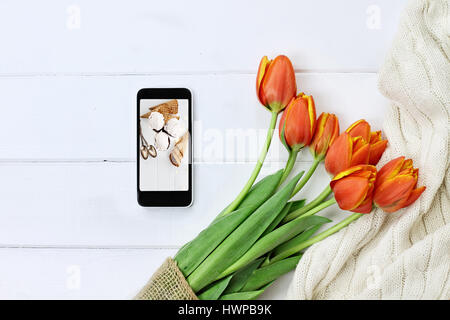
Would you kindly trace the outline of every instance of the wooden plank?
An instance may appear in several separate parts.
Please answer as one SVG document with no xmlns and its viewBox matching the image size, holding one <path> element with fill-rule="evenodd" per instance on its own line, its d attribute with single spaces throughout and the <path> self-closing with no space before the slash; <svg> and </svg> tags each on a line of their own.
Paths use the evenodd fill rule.
<svg viewBox="0 0 450 320">
<path fill-rule="evenodd" d="M 23 163 L 0 165 L 2 204 L 2 213 L 0 217 L 0 246 L 77 246 L 100 247 L 180 246 L 190 240 L 212 221 L 215 216 L 235 197 L 248 178 L 253 167 L 253 163 L 231 164 L 200 164 L 194 166 L 194 204 L 188 208 L 141 208 L 136 201 L 135 163 Z M 318 194 L 326 185 L 329 178 L 321 166 L 300 196 L 310 199 Z M 260 176 L 274 172 L 283 164 L 274 162 L 265 164 Z M 341 219 L 340 212 L 335 206 L 326 211 L 327 215 Z M 293 172 L 308 169 L 309 162 L 299 162 Z M 303 159 L 311 160 L 309 153 L 306 149 L 302 154 Z"/>
<path fill-rule="evenodd" d="M 398 25 L 398 17 L 407 0 L 349 0 L 344 3 L 332 0 L 300 1 L 279 0 L 276 4 L 269 0 L 262 0 L 256 3 L 234 0 L 209 2 L 200 0 L 184 1 L 134 1 L 132 6 L 128 1 L 87 0 L 39 1 L 25 1 L 7 0 L 0 3 L 0 36 L 2 42 L 0 74 L 59 73 L 151 73 L 254 72 L 262 55 L 273 55 L 284 53 L 292 57 L 298 70 L 329 71 L 377 71 Z"/>
<path fill-rule="evenodd" d="M 8 249 L 2 248 L 0 252 L 0 299 L 116 299 L 132 299 L 150 278 L 152 274 L 168 256 L 174 256 L 176 249 L 62 249 Z M 261 298 L 266 299 L 284 299 L 293 273 L 289 273 L 278 280 L 267 290 Z"/>
<path fill-rule="evenodd" d="M 270 115 L 259 103 L 254 92 L 255 76 L 250 74 L 228 75 L 95 76 L 91 77 L 76 76 L 56 77 L 28 77 L 0 78 L 0 104 L 3 112 L 0 118 L 0 160 L 26 159 L 31 160 L 41 159 L 84 160 L 120 160 L 133 161 L 135 157 L 135 126 L 136 94 L 139 89 L 145 87 L 169 87 L 186 86 L 192 89 L 194 96 L 194 161 L 199 162 L 246 161 L 255 160 L 263 142 Z M 388 101 L 377 91 L 376 74 L 318 74 L 297 74 L 298 88 L 314 96 L 318 114 L 323 111 L 336 113 L 340 119 L 342 129 L 363 116 L 377 128 L 381 127 L 382 117 Z M 276 153 L 272 158 L 277 161 L 283 156 L 282 146 L 275 146 Z"/>
<path fill-rule="evenodd" d="M 90 249 L 86 250 L 74 249 L 0 249 L 0 258 L 2 262 L 0 266 L 0 299 L 132 299 L 139 290 L 150 278 L 152 274 L 167 257 L 175 253 L 174 249 L 132 250 L 126 249 L 114 250 Z"/>
</svg>

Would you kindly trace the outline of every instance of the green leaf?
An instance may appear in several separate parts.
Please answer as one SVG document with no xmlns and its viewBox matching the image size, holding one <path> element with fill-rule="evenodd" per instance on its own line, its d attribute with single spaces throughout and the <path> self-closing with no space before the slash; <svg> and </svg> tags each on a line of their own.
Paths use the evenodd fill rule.
<svg viewBox="0 0 450 320">
<path fill-rule="evenodd" d="M 269 226 L 264 232 L 261 236 L 261 238 L 273 231 L 284 218 L 288 213 L 292 204 L 292 202 L 288 202 L 280 213 L 276 218 Z"/>
<path fill-rule="evenodd" d="M 240 292 L 228 294 L 226 294 L 220 297 L 219 300 L 253 300 L 255 299 L 265 291 L 271 284 L 270 282 L 269 284 L 258 290 L 252 291 Z"/>
<path fill-rule="evenodd" d="M 205 229 L 193 240 L 180 249 L 174 258 L 180 270 L 185 277 L 189 276 L 213 250 L 254 211 L 254 207 L 244 207 L 218 219 L 212 224 Z"/>
<path fill-rule="evenodd" d="M 287 143 L 286 139 L 285 138 L 285 130 L 286 122 L 284 122 L 280 137 L 280 140 L 285 147 L 290 153 L 291 149 Z"/>
<path fill-rule="evenodd" d="M 246 267 L 239 270 L 232 275 L 232 278 L 228 286 L 224 292 L 226 294 L 237 292 L 241 290 L 241 289 L 246 283 L 249 278 L 252 274 L 259 266 L 263 260 L 263 258 L 256 260 L 251 263 L 247 266 Z"/>
<path fill-rule="evenodd" d="M 305 205 L 305 200 L 303 200 L 305 199 L 288 202 L 283 210 L 265 231 L 261 237 L 262 237 L 274 230 L 280 223 L 289 213 L 293 211 L 293 207 L 298 209 Z M 303 175 L 304 171 L 301 171 L 302 175 Z"/>
<path fill-rule="evenodd" d="M 218 218 L 198 235 L 195 239 L 186 244 L 179 250 L 174 259 L 177 261 L 178 267 L 185 277 L 188 277 L 220 243 L 258 207 L 271 196 L 277 186 L 282 174 L 282 170 L 264 178 L 255 185 L 241 204 L 238 209 L 228 214 Z"/>
<path fill-rule="evenodd" d="M 281 211 L 289 198 L 295 186 L 298 182 L 300 175 L 298 175 L 271 197 L 254 212 L 231 233 L 196 269 L 187 279 L 192 289 L 197 292 L 213 281 L 219 279 L 219 275 L 229 266 L 245 253 L 257 240 L 260 236 Z"/>
<path fill-rule="evenodd" d="M 259 268 L 255 270 L 245 285 L 242 289 L 242 291 L 252 291 L 257 290 L 267 284 L 277 279 L 284 274 L 292 270 L 294 270 L 300 259 L 302 255 L 300 255 L 285 259 L 264 267 Z"/>
<path fill-rule="evenodd" d="M 273 263 L 281 260 L 292 255 L 297 253 L 296 247 L 300 244 L 309 239 L 323 224 L 319 224 L 312 227 L 297 236 L 277 247 L 274 251 L 273 257 L 271 258 L 269 263 Z"/>
<path fill-rule="evenodd" d="M 290 222 L 279 227 L 265 236 L 261 238 L 242 256 L 222 273 L 221 277 L 226 276 L 245 266 L 252 261 L 269 252 L 281 244 L 289 240 L 310 227 L 323 224 L 332 221 L 324 217 L 318 216 L 306 216 L 308 217 L 303 217 L 290 221 Z"/>
<path fill-rule="evenodd" d="M 231 274 L 230 276 L 213 283 L 204 290 L 198 297 L 201 300 L 217 300 L 221 295 L 227 287 L 230 281 L 233 276 Z"/>
<path fill-rule="evenodd" d="M 276 172 L 262 179 L 253 186 L 248 193 L 239 206 L 240 207 L 252 206 L 257 208 L 265 202 L 269 197 L 273 195 L 278 185 L 283 173 L 283 169 L 281 169 Z"/>
<path fill-rule="evenodd" d="M 255 207 L 255 209 L 263 203 L 273 194 L 276 189 L 283 174 L 283 168 L 273 174 L 267 176 L 262 179 L 253 186 L 240 204 L 237 208 L 241 208 L 249 206 Z M 218 215 L 218 218 L 224 216 L 224 212 L 227 210 L 228 206 Z"/>
<path fill-rule="evenodd" d="M 302 200 L 291 201 L 292 204 L 290 208 L 289 213 L 290 213 L 301 208 L 305 206 L 306 200 L 307 199 L 300 199 Z"/>
</svg>

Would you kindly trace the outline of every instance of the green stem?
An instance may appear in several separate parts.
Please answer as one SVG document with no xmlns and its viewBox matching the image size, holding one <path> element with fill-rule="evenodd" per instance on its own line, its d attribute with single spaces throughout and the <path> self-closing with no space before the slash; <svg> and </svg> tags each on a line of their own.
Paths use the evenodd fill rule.
<svg viewBox="0 0 450 320">
<path fill-rule="evenodd" d="M 332 191 L 329 185 L 315 198 L 315 199 L 303 207 L 296 210 L 292 212 L 288 215 L 285 218 L 282 222 L 285 223 L 294 219 L 304 214 L 324 201 L 332 192 Z"/>
<path fill-rule="evenodd" d="M 299 183 L 298 183 L 291 196 L 292 197 L 299 192 L 308 181 L 311 177 L 315 171 L 317 167 L 321 161 L 320 159 L 315 159 L 313 163 L 308 171 L 303 177 Z"/>
<path fill-rule="evenodd" d="M 278 186 L 280 186 L 285 180 L 289 175 L 292 170 L 296 160 L 298 154 L 301 149 L 302 148 L 297 149 L 297 148 L 290 150 L 288 161 L 287 162 Z"/>
<path fill-rule="evenodd" d="M 252 186 L 258 175 L 260 171 L 266 156 L 269 149 L 277 121 L 278 113 L 272 110 L 272 115 L 270 125 L 267 134 L 266 140 L 262 151 L 261 152 L 254 169 L 249 179 L 241 191 L 236 198 L 221 214 L 221 216 L 228 214 L 236 209 L 247 194 Z"/>
<path fill-rule="evenodd" d="M 323 202 L 312 209 L 303 214 L 301 217 L 302 218 L 312 215 L 332 205 L 336 203 L 336 201 L 334 197 L 333 198 Z"/>
<path fill-rule="evenodd" d="M 307 247 L 312 245 L 324 239 L 340 230 L 359 218 L 364 215 L 361 213 L 353 213 L 353 214 L 342 221 L 326 230 L 314 237 L 309 239 L 302 245 L 300 250 Z"/>
<path fill-rule="evenodd" d="M 299 244 L 299 245 L 288 252 L 276 256 L 270 260 L 269 264 L 273 263 L 293 254 L 297 253 L 306 248 L 324 239 L 340 230 L 359 218 L 364 214 L 358 213 L 354 213 L 339 223 L 333 226 L 314 237 L 311 238 L 306 241 Z M 334 200 L 333 198 L 329 200 Z"/>
</svg>

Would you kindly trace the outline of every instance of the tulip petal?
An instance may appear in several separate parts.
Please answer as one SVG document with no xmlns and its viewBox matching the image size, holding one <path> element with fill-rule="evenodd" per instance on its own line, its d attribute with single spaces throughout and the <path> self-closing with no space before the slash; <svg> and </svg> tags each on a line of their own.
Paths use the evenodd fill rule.
<svg viewBox="0 0 450 320">
<path fill-rule="evenodd" d="M 350 175 L 357 175 L 358 177 L 358 173 L 363 172 L 365 166 L 363 165 L 359 165 L 361 166 L 353 166 L 342 171 L 335 175 L 331 182 L 331 188 L 333 183 L 341 179 Z"/>
<path fill-rule="evenodd" d="M 364 139 L 364 141 L 368 142 L 370 141 L 371 131 L 370 125 L 366 120 L 362 119 L 361 119 L 352 124 L 346 131 L 347 132 L 354 138 L 360 136 Z"/>
<path fill-rule="evenodd" d="M 412 159 L 406 159 L 403 163 L 401 168 L 400 170 L 410 169 L 414 169 L 413 167 L 413 163 Z"/>
<path fill-rule="evenodd" d="M 269 105 L 272 110 L 278 112 L 285 108 L 296 94 L 297 89 L 294 69 L 290 60 L 285 55 L 280 55 L 275 58 L 268 66 L 260 86 L 259 94 L 261 103 L 265 105 Z"/>
<path fill-rule="evenodd" d="M 370 146 L 369 144 L 365 144 L 356 151 L 353 153 L 350 166 L 351 165 L 352 166 L 363 164 L 368 164 L 369 162 L 369 158 Z"/>
<path fill-rule="evenodd" d="M 309 132 L 309 141 L 306 143 L 309 144 L 312 139 L 315 130 L 316 122 L 316 112 L 314 100 L 312 96 L 307 96 L 308 104 L 308 111 L 310 123 Z"/>
<path fill-rule="evenodd" d="M 336 115 L 335 114 L 331 114 L 330 117 L 330 121 L 328 121 L 325 131 L 326 133 L 329 129 L 331 133 L 331 138 L 329 142 L 329 145 L 331 145 L 336 139 L 339 135 L 340 130 L 339 121 Z"/>
<path fill-rule="evenodd" d="M 353 144 L 351 136 L 345 132 L 338 137 L 330 147 L 327 153 L 325 160 L 325 168 L 330 174 L 335 175 L 342 171 L 343 171 L 350 167 L 351 163 L 352 155 Z"/>
<path fill-rule="evenodd" d="M 380 185 L 386 180 L 392 178 L 397 175 L 400 171 L 404 161 L 405 157 L 401 156 L 390 161 L 386 164 L 378 171 L 377 178 L 375 185 L 375 189 L 376 188 Z"/>
<path fill-rule="evenodd" d="M 261 95 L 260 92 L 261 84 L 268 68 L 271 62 L 267 57 L 268 56 L 264 56 L 261 60 L 258 70 L 257 75 L 256 89 L 258 98 L 263 105 L 266 106 L 265 96 Z"/>
<path fill-rule="evenodd" d="M 328 113 L 322 112 L 318 118 L 316 124 L 315 136 L 314 138 L 316 141 L 316 138 L 323 136 L 325 129 L 326 123 L 327 125 L 327 121 L 330 117 L 330 114 Z"/>
<path fill-rule="evenodd" d="M 319 117 L 316 123 L 316 127 L 313 139 L 310 145 L 311 150 L 315 158 L 319 157 L 323 159 L 332 143 L 334 142 L 339 135 L 339 123 L 337 118 L 334 114 L 322 113 Z"/>
<path fill-rule="evenodd" d="M 374 165 L 376 165 L 379 161 L 386 148 L 388 140 L 382 140 L 370 145 L 369 160 L 369 164 Z"/>
<path fill-rule="evenodd" d="M 332 189 L 334 193 L 335 198 L 340 208 L 344 210 L 352 210 L 359 207 L 364 201 L 366 196 L 369 189 L 369 183 L 367 179 L 359 177 L 348 176 L 344 179 L 337 180 L 332 184 L 330 184 Z"/>
<path fill-rule="evenodd" d="M 353 153 L 355 153 L 355 152 L 363 147 L 368 144 L 361 136 L 357 136 L 359 137 L 352 137 L 353 145 Z"/>
<path fill-rule="evenodd" d="M 413 188 L 416 183 L 416 179 L 412 176 L 408 175 L 402 175 L 385 181 L 375 189 L 374 200 L 377 206 L 388 212 L 392 212 L 397 210 L 401 208 L 407 200 Z"/>
<path fill-rule="evenodd" d="M 292 100 L 286 110 L 285 125 L 285 138 L 288 145 L 292 148 L 298 149 L 310 143 L 313 135 L 316 120 L 315 117 L 315 111 L 313 101 L 310 97 L 302 93 L 300 93 L 296 98 Z"/>
<path fill-rule="evenodd" d="M 370 135 L 370 144 L 373 144 L 379 141 L 381 141 L 381 131 L 374 131 L 376 132 L 371 132 Z"/>
<path fill-rule="evenodd" d="M 350 211 L 353 211 L 351 212 L 364 213 L 369 213 L 372 211 L 373 205 L 373 198 L 371 197 L 367 197 L 358 207 Z"/>
<path fill-rule="evenodd" d="M 408 198 L 404 204 L 403 203 L 403 207 L 406 207 L 410 205 L 415 202 L 424 191 L 425 191 L 426 187 L 424 186 L 421 187 L 413 190 L 412 190 Z"/>
<path fill-rule="evenodd" d="M 316 124 L 316 128 L 314 133 L 314 137 L 310 145 L 310 148 L 315 158 L 319 155 L 324 155 L 325 151 L 329 144 L 329 141 L 328 134 L 325 134 L 325 131 L 329 114 L 323 112 L 319 117 L 317 120 Z"/>
</svg>

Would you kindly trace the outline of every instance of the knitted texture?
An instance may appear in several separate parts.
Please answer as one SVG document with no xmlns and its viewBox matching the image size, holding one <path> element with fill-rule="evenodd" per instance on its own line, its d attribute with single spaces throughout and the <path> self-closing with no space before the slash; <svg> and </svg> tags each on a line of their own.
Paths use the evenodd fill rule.
<svg viewBox="0 0 450 320">
<path fill-rule="evenodd" d="M 135 300 L 198 300 L 195 294 L 190 287 L 173 259 L 167 258 L 157 271 L 153 275 L 147 284 L 142 289 L 135 298 Z"/>
<path fill-rule="evenodd" d="M 402 155 L 413 159 L 415 166 L 420 168 L 418 185 L 426 185 L 427 189 L 412 206 L 391 214 L 387 214 L 378 209 L 372 213 L 364 216 L 334 235 L 308 249 L 298 265 L 288 293 L 288 298 L 295 299 L 450 299 L 449 279 L 450 259 L 450 177 L 449 169 L 450 39 L 449 0 L 412 0 L 404 11 L 396 38 L 379 75 L 379 90 L 392 102 L 384 123 L 384 131 L 389 141 L 389 146 L 382 159 L 379 167 L 389 160 Z"/>
</svg>

